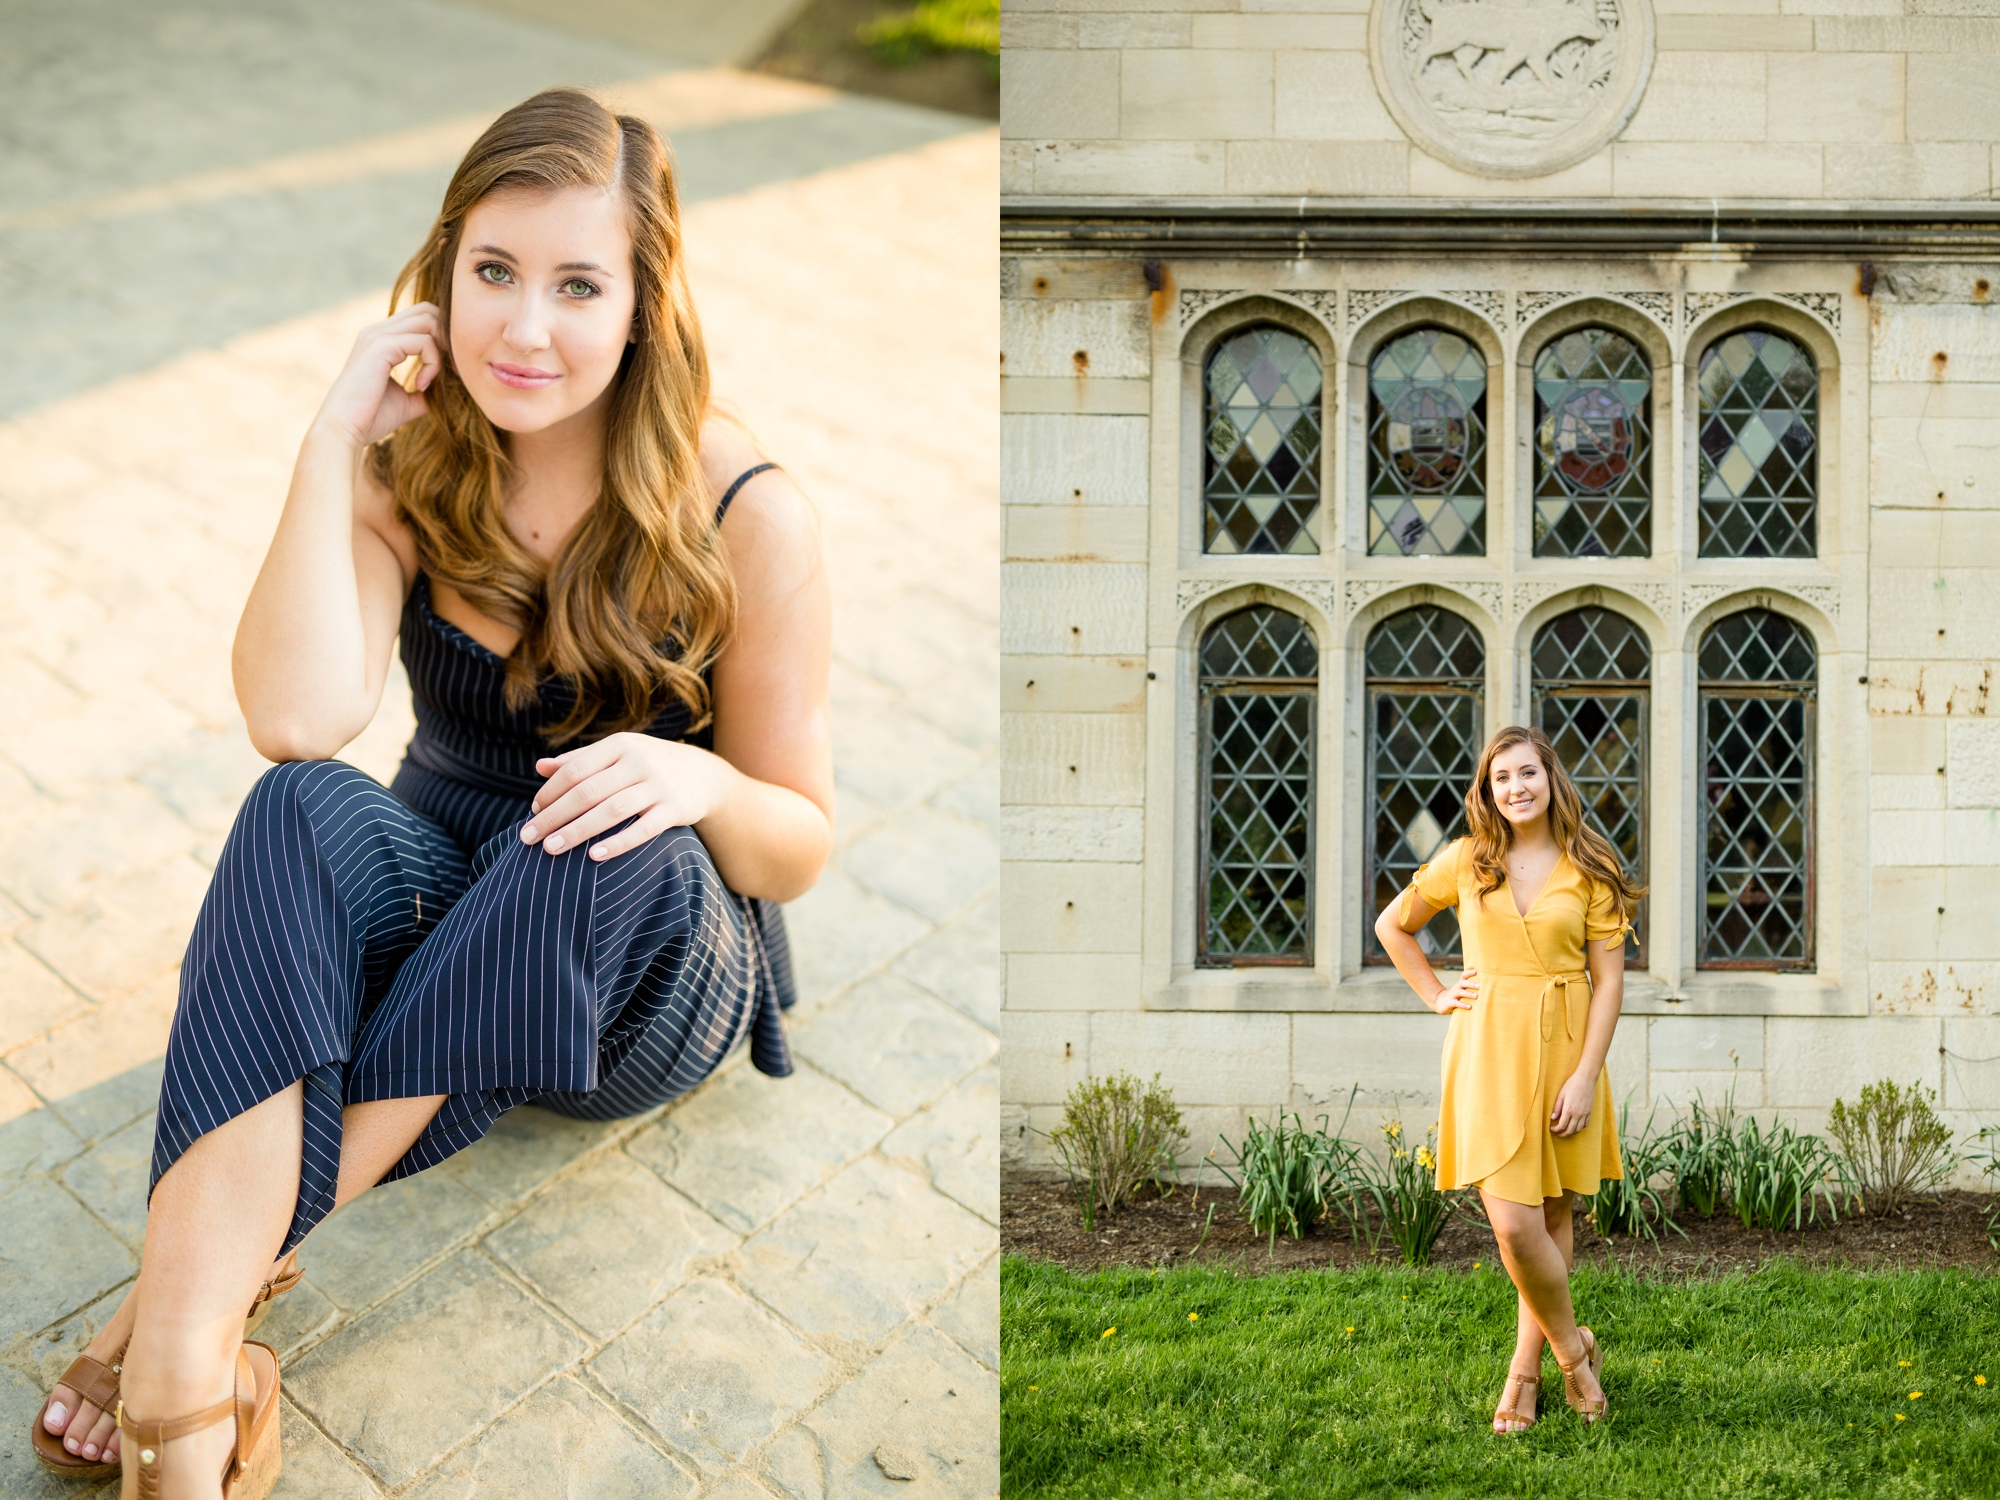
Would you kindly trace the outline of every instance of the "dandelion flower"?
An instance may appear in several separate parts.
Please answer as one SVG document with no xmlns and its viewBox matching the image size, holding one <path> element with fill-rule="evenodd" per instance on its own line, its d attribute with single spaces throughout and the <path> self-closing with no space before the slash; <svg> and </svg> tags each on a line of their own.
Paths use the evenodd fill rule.
<svg viewBox="0 0 2000 1500">
<path fill-rule="evenodd" d="M 1900 1421 L 1906 1420 L 1905 1414 L 1900 1413 L 1895 1413 L 1895 1420 Z"/>
<path fill-rule="evenodd" d="M 1107 1339 L 1113 1336 L 1117 1331 L 1115 1327 L 1109 1327 L 1101 1334 L 1101 1339 Z"/>
<path fill-rule="evenodd" d="M 1199 1314 L 1192 1312 L 1188 1316 L 1188 1320 L 1192 1322 L 1194 1321 L 1198 1321 Z"/>
<path fill-rule="evenodd" d="M 1482 1262 L 1474 1262 L 1472 1268 L 1475 1270 L 1482 1268 Z"/>
<path fill-rule="evenodd" d="M 1987 1383 L 1986 1378 L 1983 1374 L 1977 1374 L 1974 1378 L 1975 1384 L 1982 1387 Z"/>
<path fill-rule="evenodd" d="M 1905 1360 L 1899 1360 L 1898 1364 L 1900 1368 L 1906 1368 L 1911 1367 L 1913 1361 Z"/>
<path fill-rule="evenodd" d="M 1921 1397 L 1923 1393 L 1920 1391 L 1912 1391 L 1909 1395 L 1909 1399 L 1915 1400 Z"/>
<path fill-rule="evenodd" d="M 1355 1330 L 1354 1325 L 1348 1325 L 1345 1330 L 1347 1333 L 1352 1334 Z"/>
<path fill-rule="evenodd" d="M 1030 1385 L 1029 1388 L 1030 1391 L 1039 1391 L 1039 1386 L 1035 1385 Z"/>
</svg>

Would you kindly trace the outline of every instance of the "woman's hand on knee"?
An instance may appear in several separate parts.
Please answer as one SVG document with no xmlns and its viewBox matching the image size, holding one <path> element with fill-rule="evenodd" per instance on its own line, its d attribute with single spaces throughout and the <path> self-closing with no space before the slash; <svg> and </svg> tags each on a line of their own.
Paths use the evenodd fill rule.
<svg viewBox="0 0 2000 1500">
<path fill-rule="evenodd" d="M 696 825 L 722 802 L 735 771 L 717 756 L 698 747 L 630 732 L 611 735 L 590 745 L 538 761 L 536 770 L 549 779 L 533 801 L 535 816 L 521 829 L 523 843 L 539 844 L 550 854 L 564 853 L 631 819 L 631 826 L 594 846 L 591 857 L 602 861 L 630 851 L 671 828 Z"/>
</svg>

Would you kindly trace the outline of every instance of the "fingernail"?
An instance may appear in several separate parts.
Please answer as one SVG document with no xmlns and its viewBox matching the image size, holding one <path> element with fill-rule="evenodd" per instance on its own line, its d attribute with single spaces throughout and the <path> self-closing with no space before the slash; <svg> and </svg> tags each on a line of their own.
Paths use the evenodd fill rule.
<svg viewBox="0 0 2000 1500">
<path fill-rule="evenodd" d="M 552 852 L 559 851 L 565 847 L 565 840 L 560 834 L 549 837 L 546 847 Z"/>
<path fill-rule="evenodd" d="M 593 859 L 601 860 L 607 857 L 608 851 L 601 847 L 591 849 L 590 854 Z"/>
<path fill-rule="evenodd" d="M 530 824 L 524 827 L 521 834 L 522 839 L 525 843 L 533 844 L 539 839 L 539 832 Z"/>
</svg>

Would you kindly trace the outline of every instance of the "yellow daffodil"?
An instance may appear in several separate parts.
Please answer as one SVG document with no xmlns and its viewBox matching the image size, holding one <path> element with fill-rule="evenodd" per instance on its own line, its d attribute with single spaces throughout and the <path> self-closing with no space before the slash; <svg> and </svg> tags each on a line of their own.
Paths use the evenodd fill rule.
<svg viewBox="0 0 2000 1500">
<path fill-rule="evenodd" d="M 1421 1165 L 1428 1169 L 1436 1169 L 1436 1160 L 1428 1148 L 1419 1148 L 1417 1152 L 1417 1158 Z"/>
<path fill-rule="evenodd" d="M 1101 1335 L 1101 1339 L 1107 1339 L 1113 1336 L 1117 1331 L 1115 1327 L 1108 1327 Z"/>
</svg>

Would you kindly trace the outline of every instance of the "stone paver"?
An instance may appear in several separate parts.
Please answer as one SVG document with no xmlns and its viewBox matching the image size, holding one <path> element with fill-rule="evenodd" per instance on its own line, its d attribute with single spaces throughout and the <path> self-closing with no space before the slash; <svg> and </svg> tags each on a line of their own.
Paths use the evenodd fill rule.
<svg viewBox="0 0 2000 1500">
<path fill-rule="evenodd" d="M 677 1194 L 628 1156 L 614 1153 L 597 1158 L 579 1172 L 560 1181 L 485 1242 L 488 1250 L 593 1336 L 608 1339 L 684 1283 L 699 1264 L 726 1256 L 738 1243 L 737 1237 Z"/>
<path fill-rule="evenodd" d="M 393 1486 L 411 1479 L 505 1412 L 515 1401 L 584 1353 L 586 1344 L 506 1281 L 475 1252 L 465 1251 L 324 1342 L 283 1372 L 284 1387 L 293 1401 L 325 1430 L 340 1433 L 348 1446 L 382 1481 Z"/>
<path fill-rule="evenodd" d="M 996 139 L 971 123 L 660 55 L 602 30 L 619 8 L 505 0 L 270 1 L 256 16 L 184 0 L 79 0 L 17 16 L 0 59 L 0 320 L 15 356 L 0 380 L 0 798 L 0 1420 L 21 1430 L 53 1377 L 116 1305 L 135 1269 L 151 1126 L 182 947 L 235 808 L 264 765 L 248 745 L 229 684 L 229 640 L 279 510 L 302 428 L 429 217 L 449 167 L 492 111 L 555 79 L 607 85 L 669 132 L 682 169 L 689 261 L 716 383 L 821 509 L 835 606 L 836 855 L 821 884 L 787 911 L 801 989 L 794 1077 L 766 1080 L 740 1060 L 684 1101 L 636 1120 L 583 1124 L 524 1108 L 445 1168 L 363 1197 L 305 1246 L 308 1282 L 276 1304 L 259 1333 L 285 1360 L 287 1496 L 641 1494 L 772 1500 L 809 1469 L 820 1494 L 878 1481 L 910 1494 L 992 1474 L 997 1425 L 943 1477 L 901 1485 L 850 1461 L 904 1437 L 898 1412 L 934 1400 L 940 1348 L 977 1370 L 997 1337 L 994 1230 L 979 1175 L 992 1153 L 997 803 Z M 380 714 L 344 757 L 386 780 L 411 732 L 407 682 L 393 668 Z M 44 1479 L 22 1442 L 0 1439 L 0 1496 L 104 1493 Z"/>
<path fill-rule="evenodd" d="M 998 1047 L 996 1037 L 930 995 L 891 973 L 872 978 L 815 1014 L 796 1034 L 796 1050 L 876 1105 L 896 1115 L 906 1115 L 941 1093 L 940 1084 L 986 1062 Z"/>
<path fill-rule="evenodd" d="M 786 1327 L 765 1308 L 723 1281 L 704 1278 L 682 1290 L 594 1358 L 589 1369 L 608 1391 L 644 1418 L 665 1440 L 707 1470 L 735 1464 L 833 1386 L 840 1370 L 833 1359 Z"/>
<path fill-rule="evenodd" d="M 742 1246 L 740 1281 L 801 1329 L 846 1352 L 879 1343 L 982 1260 L 993 1245 L 993 1228 L 937 1193 L 913 1175 L 871 1158 L 863 1159 Z M 835 1253 L 852 1245 L 855 1254 Z"/>
<path fill-rule="evenodd" d="M 411 1500 L 494 1500 L 515 1495 L 543 1500 L 677 1500 L 694 1492 L 699 1478 L 642 1439 L 604 1404 L 567 1375 L 542 1388 L 489 1429 L 478 1443 L 452 1456 L 432 1476 L 411 1493 Z"/>
<path fill-rule="evenodd" d="M 953 1295 L 932 1312 L 932 1322 L 988 1368 L 997 1371 L 999 1360 L 999 1260 L 996 1255 L 979 1271 L 965 1280 Z"/>
<path fill-rule="evenodd" d="M 828 1180 L 887 1133 L 893 1121 L 818 1072 L 802 1068 L 791 1078 L 777 1082 L 740 1068 L 703 1091 L 629 1142 L 628 1151 L 724 1224 L 744 1233 L 752 1232 L 812 1188 Z M 793 1116 L 810 1128 L 755 1130 L 744 1127 L 776 1116 Z"/>
</svg>

